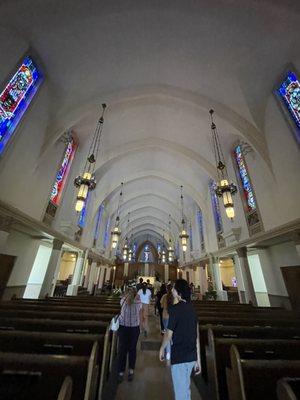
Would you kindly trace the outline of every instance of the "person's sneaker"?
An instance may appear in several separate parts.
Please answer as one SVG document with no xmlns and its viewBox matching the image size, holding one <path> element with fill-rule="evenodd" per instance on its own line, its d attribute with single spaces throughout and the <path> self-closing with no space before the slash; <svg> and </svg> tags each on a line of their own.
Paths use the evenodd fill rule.
<svg viewBox="0 0 300 400">
<path fill-rule="evenodd" d="M 124 378 L 124 374 L 118 374 L 118 383 L 119 383 L 123 382 Z"/>
<path fill-rule="evenodd" d="M 134 375 L 133 373 L 129 373 L 128 376 L 128 380 L 129 382 L 133 381 Z"/>
</svg>

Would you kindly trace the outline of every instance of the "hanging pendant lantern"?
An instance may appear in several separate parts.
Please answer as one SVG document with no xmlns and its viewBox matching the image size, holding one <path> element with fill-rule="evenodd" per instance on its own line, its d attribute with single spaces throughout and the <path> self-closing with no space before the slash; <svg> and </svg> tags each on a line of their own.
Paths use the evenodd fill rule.
<svg viewBox="0 0 300 400">
<path fill-rule="evenodd" d="M 172 246 L 171 231 L 171 216 L 169 213 L 169 239 L 168 256 L 168 260 L 171 264 L 174 260 L 174 250 Z"/>
<path fill-rule="evenodd" d="M 224 207 L 228 218 L 233 219 L 235 215 L 234 204 L 232 195 L 234 195 L 237 191 L 237 187 L 233 183 L 229 183 L 229 179 L 227 169 L 225 164 L 224 157 L 221 147 L 217 129 L 216 125 L 213 120 L 214 109 L 209 111 L 211 118 L 211 128 L 213 143 L 214 152 L 218 177 L 218 181 L 217 186 L 215 192 L 218 197 L 222 197 Z"/>
<path fill-rule="evenodd" d="M 181 204 L 182 218 L 181 222 L 182 226 L 182 230 L 180 235 L 179 237 L 181 241 L 182 249 L 182 250 L 184 254 L 187 250 L 187 247 L 189 236 L 187 233 L 185 226 L 184 212 L 183 207 L 183 187 L 181 184 Z"/>
<path fill-rule="evenodd" d="M 119 218 L 121 204 L 123 192 L 123 181 L 121 184 L 121 190 L 119 196 L 119 201 L 117 210 L 117 214 L 115 226 L 111 233 L 112 240 L 111 241 L 111 245 L 112 249 L 116 249 L 119 239 L 121 235 L 121 231 L 119 227 L 120 220 L 120 216 Z"/>
<path fill-rule="evenodd" d="M 75 208 L 76 212 L 81 212 L 83 208 L 88 195 L 89 190 L 94 190 L 96 187 L 96 182 L 94 174 L 96 162 L 99 150 L 103 127 L 104 119 L 104 115 L 106 107 L 106 103 L 102 103 L 102 113 L 97 125 L 91 144 L 89 151 L 87 160 L 85 165 L 83 174 L 75 178 L 74 183 L 75 187 L 79 188 L 76 200 Z"/>
</svg>

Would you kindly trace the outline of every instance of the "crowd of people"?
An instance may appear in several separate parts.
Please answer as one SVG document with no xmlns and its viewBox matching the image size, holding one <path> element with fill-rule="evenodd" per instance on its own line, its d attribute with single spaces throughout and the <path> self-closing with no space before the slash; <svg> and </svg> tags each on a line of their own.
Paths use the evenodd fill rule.
<svg viewBox="0 0 300 400">
<path fill-rule="evenodd" d="M 170 281 L 162 284 L 157 278 L 152 286 L 149 279 L 145 283 L 142 277 L 136 286 L 128 287 L 121 297 L 121 310 L 119 320 L 118 379 L 119 383 L 123 381 L 126 368 L 127 357 L 128 355 L 128 381 L 133 381 L 137 352 L 137 344 L 140 333 L 147 337 L 149 330 L 149 305 L 154 302 L 155 315 L 159 316 L 160 331 L 163 337 L 158 357 L 160 361 L 170 365 L 173 385 L 176 400 L 190 400 L 190 379 L 193 369 L 196 374 L 200 373 L 200 357 L 198 324 L 196 314 L 191 303 L 191 296 L 194 286 L 183 279 L 177 279 L 174 285 Z"/>
</svg>

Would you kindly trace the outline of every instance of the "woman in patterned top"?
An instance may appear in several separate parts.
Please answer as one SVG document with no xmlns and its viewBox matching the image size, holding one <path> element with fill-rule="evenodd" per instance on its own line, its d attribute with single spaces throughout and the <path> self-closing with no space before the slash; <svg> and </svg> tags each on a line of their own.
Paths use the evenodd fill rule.
<svg viewBox="0 0 300 400">
<path fill-rule="evenodd" d="M 121 310 L 119 320 L 119 328 L 118 333 L 119 337 L 118 358 L 118 381 L 122 383 L 126 367 L 127 355 L 128 353 L 129 365 L 128 380 L 132 382 L 136 360 L 136 348 L 138 339 L 140 332 L 140 316 L 142 305 L 141 301 L 134 288 L 129 288 L 121 299 Z"/>
</svg>

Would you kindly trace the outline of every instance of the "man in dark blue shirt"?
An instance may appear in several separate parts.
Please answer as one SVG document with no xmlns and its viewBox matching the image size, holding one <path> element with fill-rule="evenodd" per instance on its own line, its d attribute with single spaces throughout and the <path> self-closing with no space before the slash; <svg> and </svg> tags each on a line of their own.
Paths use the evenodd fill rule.
<svg viewBox="0 0 300 400">
<path fill-rule="evenodd" d="M 196 374 L 200 374 L 200 359 L 199 336 L 198 319 L 190 301 L 191 294 L 189 286 L 186 280 L 181 279 L 177 280 L 173 289 L 174 305 L 169 308 L 169 319 L 167 332 L 165 333 L 163 342 L 160 349 L 159 357 L 162 362 L 164 359 L 164 352 L 168 343 L 171 342 L 171 369 L 173 385 L 176 400 L 190 400 L 191 396 L 190 387 L 190 379 L 193 368 Z"/>
</svg>

